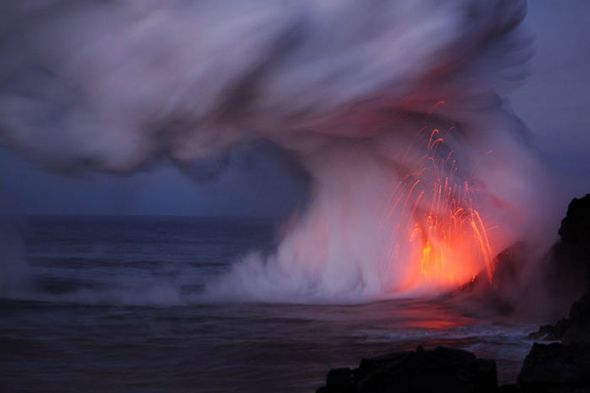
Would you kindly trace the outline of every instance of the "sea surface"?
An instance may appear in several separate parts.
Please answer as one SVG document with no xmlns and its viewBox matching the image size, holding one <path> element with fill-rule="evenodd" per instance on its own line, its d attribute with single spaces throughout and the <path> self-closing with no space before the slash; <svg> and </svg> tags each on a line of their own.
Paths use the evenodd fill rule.
<svg viewBox="0 0 590 393">
<path fill-rule="evenodd" d="M 274 221 L 262 219 L 115 217 L 29 217 L 24 231 L 28 268 L 28 282 L 18 295 L 0 300 L 0 392 L 113 393 L 123 392 L 266 393 L 314 392 L 322 383 L 328 370 L 337 367 L 356 366 L 361 358 L 399 350 L 413 350 L 419 344 L 427 348 L 443 345 L 467 349 L 480 356 L 496 358 L 501 382 L 513 382 L 532 343 L 525 337 L 535 326 L 466 308 L 447 300 L 396 300 L 354 305 L 320 305 L 235 302 L 218 302 L 200 297 L 205 282 L 223 274 L 242 255 L 252 250 L 272 250 L 275 244 Z"/>
</svg>

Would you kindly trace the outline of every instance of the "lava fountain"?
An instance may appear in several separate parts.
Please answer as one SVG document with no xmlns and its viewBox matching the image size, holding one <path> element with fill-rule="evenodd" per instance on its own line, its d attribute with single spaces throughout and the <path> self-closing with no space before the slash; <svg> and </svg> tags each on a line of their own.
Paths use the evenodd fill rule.
<svg viewBox="0 0 590 393">
<path fill-rule="evenodd" d="M 454 158 L 454 151 L 446 148 L 444 133 L 435 128 L 430 133 L 427 144 L 428 153 L 423 158 L 424 163 L 421 168 L 404 179 L 405 192 L 400 192 L 391 209 L 398 209 L 401 202 L 405 205 L 402 209 L 410 209 L 414 224 L 407 227 L 408 237 L 397 241 L 407 241 L 414 249 L 409 261 L 405 280 L 402 286 L 401 291 L 411 290 L 419 286 L 457 287 L 472 279 L 483 270 L 491 283 L 494 271 L 492 249 L 488 235 L 488 229 L 474 202 L 475 197 L 469 180 L 455 179 L 457 161 Z M 429 201 L 427 206 L 421 206 L 423 197 Z M 397 259 L 397 255 L 391 255 L 391 259 Z"/>
</svg>

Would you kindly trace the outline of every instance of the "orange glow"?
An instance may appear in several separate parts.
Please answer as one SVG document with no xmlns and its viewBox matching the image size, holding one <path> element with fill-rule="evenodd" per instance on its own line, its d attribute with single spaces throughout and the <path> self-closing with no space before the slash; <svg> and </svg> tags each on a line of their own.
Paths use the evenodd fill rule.
<svg viewBox="0 0 590 393">
<path fill-rule="evenodd" d="M 408 325 L 411 327 L 424 329 L 437 330 L 444 330 L 461 327 L 467 325 L 468 321 L 463 320 L 459 319 L 452 320 L 446 319 L 428 319 L 424 320 L 413 321 Z"/>
<path fill-rule="evenodd" d="M 410 260 L 401 287 L 396 289 L 404 291 L 427 288 L 450 288 L 462 285 L 471 280 L 482 271 L 486 272 L 488 280 L 492 281 L 494 269 L 491 246 L 487 228 L 483 218 L 473 202 L 472 188 L 468 181 L 458 181 L 455 177 L 457 170 L 453 152 L 448 147 L 440 130 L 435 129 L 429 134 L 427 148 L 428 154 L 424 157 L 421 170 L 406 177 L 404 200 L 413 204 L 407 236 L 410 246 Z"/>
</svg>

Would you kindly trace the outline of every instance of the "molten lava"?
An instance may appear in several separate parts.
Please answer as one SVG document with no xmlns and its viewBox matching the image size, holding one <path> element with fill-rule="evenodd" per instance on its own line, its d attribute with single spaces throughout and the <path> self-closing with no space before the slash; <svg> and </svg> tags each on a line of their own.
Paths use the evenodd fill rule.
<svg viewBox="0 0 590 393">
<path fill-rule="evenodd" d="M 448 147 L 439 129 L 433 129 L 428 137 L 427 153 L 422 159 L 421 170 L 406 177 L 405 185 L 406 193 L 403 198 L 405 202 L 413 204 L 408 222 L 407 239 L 410 245 L 410 259 L 401 290 L 405 291 L 428 288 L 449 288 L 459 286 L 473 279 L 482 271 L 486 272 L 488 280 L 492 280 L 494 268 L 491 248 L 486 225 L 474 203 L 472 188 L 469 181 L 458 181 L 455 177 L 457 169 L 453 151 Z"/>
</svg>

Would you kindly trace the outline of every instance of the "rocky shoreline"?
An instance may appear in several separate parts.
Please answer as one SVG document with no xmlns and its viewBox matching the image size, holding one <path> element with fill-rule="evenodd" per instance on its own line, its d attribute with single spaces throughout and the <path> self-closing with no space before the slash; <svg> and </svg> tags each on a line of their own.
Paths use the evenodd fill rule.
<svg viewBox="0 0 590 393">
<path fill-rule="evenodd" d="M 346 368 L 333 369 L 327 375 L 325 386 L 318 389 L 317 393 L 517 393 L 590 393 L 590 193 L 584 197 L 571 202 L 559 229 L 560 241 L 551 248 L 549 257 L 555 267 L 549 270 L 549 275 L 560 274 L 565 270 L 569 274 L 584 274 L 588 277 L 586 293 L 572 305 L 568 317 L 560 319 L 553 325 L 545 325 L 528 337 L 537 341 L 551 341 L 547 343 L 534 343 L 524 362 L 515 384 L 498 386 L 495 360 L 481 359 L 467 351 L 441 347 L 428 351 L 419 346 L 415 351 L 393 353 L 373 358 L 361 360 L 359 367 L 354 369 Z"/>
</svg>

